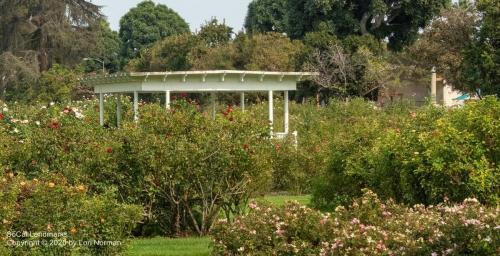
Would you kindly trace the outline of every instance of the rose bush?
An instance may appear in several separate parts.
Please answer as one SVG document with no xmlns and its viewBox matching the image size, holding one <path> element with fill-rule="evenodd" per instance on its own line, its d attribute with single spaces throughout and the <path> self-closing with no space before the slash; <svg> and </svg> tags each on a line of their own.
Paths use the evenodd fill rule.
<svg viewBox="0 0 500 256">
<path fill-rule="evenodd" d="M 249 197 L 264 191 L 269 187 L 271 168 L 268 153 L 271 147 L 266 125 L 240 112 L 227 112 L 213 120 L 199 111 L 198 106 L 182 101 L 173 104 L 170 111 L 156 105 L 145 105 L 142 110 L 141 120 L 138 127 L 135 123 L 126 124 L 117 134 L 121 147 L 117 148 L 115 157 L 121 171 L 132 178 L 123 185 L 142 188 L 153 196 L 146 199 L 150 207 L 152 220 L 164 228 L 167 233 L 179 235 L 181 231 L 187 228 L 201 235 L 209 231 L 214 220 L 222 209 L 229 216 L 233 216 L 241 211 Z"/>
<path fill-rule="evenodd" d="M 453 202 L 459 202 L 469 197 L 475 197 L 485 204 L 498 205 L 500 192 L 500 175 L 498 162 L 500 143 L 500 101 L 494 98 L 488 98 L 481 101 L 469 103 L 462 108 L 452 109 L 430 106 L 411 111 L 405 109 L 395 110 L 373 110 L 361 115 L 355 114 L 344 122 L 346 128 L 338 130 L 337 136 L 333 137 L 330 146 L 329 165 L 319 177 L 313 192 L 313 202 L 315 206 L 324 209 L 331 209 L 340 204 L 347 204 L 363 188 L 368 187 L 385 199 L 392 198 L 399 202 L 411 204 L 437 204 L 446 196 Z"/>
<path fill-rule="evenodd" d="M 139 123 L 125 120 L 121 129 L 99 127 L 96 123 L 95 101 L 86 101 L 69 106 L 53 105 L 30 107 L 13 104 L 4 114 L 1 126 L 0 147 L 5 149 L 0 152 L 0 162 L 5 170 L 20 173 L 31 179 L 54 173 L 64 176 L 70 184 L 89 184 L 89 193 L 98 195 L 116 187 L 121 202 L 143 205 L 147 211 L 145 223 L 137 232 L 146 235 L 159 234 L 180 235 L 185 232 L 207 233 L 220 210 L 229 216 L 233 216 L 242 210 L 249 197 L 268 190 L 271 185 L 271 162 L 269 157 L 272 145 L 268 137 L 268 128 L 264 121 L 256 121 L 253 116 L 236 111 L 227 111 L 213 120 L 203 113 L 196 104 L 181 100 L 173 103 L 171 110 L 152 104 L 141 104 L 141 118 Z M 124 107 L 125 117 L 131 117 L 130 111 Z M 113 98 L 107 98 L 106 106 L 113 103 Z M 125 97 L 123 105 L 131 105 Z"/>
<path fill-rule="evenodd" d="M 223 219 L 219 220 L 213 231 L 213 255 L 496 255 L 500 249 L 500 235 L 499 208 L 481 206 L 477 199 L 467 199 L 459 204 L 446 203 L 433 206 L 416 205 L 410 208 L 397 204 L 392 201 L 383 202 L 371 191 L 365 190 L 362 197 L 355 200 L 349 208 L 339 207 L 332 213 L 323 213 L 292 202 L 279 208 L 253 202 L 248 206 L 252 209 L 248 215 L 238 217 L 232 224 Z"/>
<path fill-rule="evenodd" d="M 476 197 L 482 202 L 496 205 L 499 193 L 499 100 L 492 98 L 470 103 L 463 108 L 450 110 L 438 107 L 417 108 L 405 102 L 391 105 L 381 109 L 368 102 L 358 99 L 347 102 L 332 101 L 329 105 L 319 108 L 313 104 L 290 104 L 290 131 L 298 130 L 298 148 L 294 147 L 294 138 L 290 136 L 284 140 L 268 139 L 267 106 L 263 104 L 250 105 L 244 113 L 232 107 L 224 107 L 213 121 L 198 103 L 181 100 L 173 102 L 171 110 L 152 104 L 140 104 L 140 123 L 133 122 L 130 99 L 122 96 L 124 119 L 121 130 L 114 127 L 115 99 L 106 97 L 106 128 L 99 127 L 97 102 L 93 100 L 64 104 L 32 105 L 0 104 L 0 169 L 22 174 L 30 179 L 39 178 L 51 173 L 63 175 L 71 185 L 87 184 L 89 193 L 95 195 L 102 194 L 114 187 L 121 202 L 144 205 L 147 213 L 144 224 L 136 232 L 143 235 L 196 233 L 203 234 L 208 232 L 220 209 L 230 218 L 243 211 L 246 200 L 254 195 L 273 191 L 313 192 L 313 205 L 322 209 L 333 209 L 340 204 L 349 204 L 353 198 L 360 196 L 361 188 L 369 187 L 383 199 L 394 198 L 397 202 L 433 204 L 440 203 L 445 196 L 455 203 L 469 197 Z M 282 115 L 275 114 L 275 132 L 282 131 Z M 275 113 L 280 113 L 282 108 L 277 99 Z"/>
<path fill-rule="evenodd" d="M 90 195 L 87 191 L 88 187 L 82 184 L 78 185 L 71 185 L 61 176 L 50 176 L 38 179 L 26 179 L 10 172 L 3 174 L 0 178 L 0 198 L 2 202 L 0 209 L 0 252 L 7 252 L 1 255 L 67 255 L 73 253 L 96 255 L 119 255 L 126 247 L 126 242 L 132 230 L 141 219 L 143 212 L 141 206 L 122 204 L 117 202 L 112 191 L 98 196 Z M 53 234 L 59 234 L 56 236 L 36 236 L 40 233 Z M 34 247 L 27 245 L 28 242 L 34 243 Z"/>
</svg>

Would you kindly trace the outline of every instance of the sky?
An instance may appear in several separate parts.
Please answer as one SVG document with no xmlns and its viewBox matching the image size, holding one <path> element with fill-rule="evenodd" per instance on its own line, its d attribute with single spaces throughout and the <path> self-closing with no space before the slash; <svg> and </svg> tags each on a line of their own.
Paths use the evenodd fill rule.
<svg viewBox="0 0 500 256">
<path fill-rule="evenodd" d="M 175 11 L 189 23 L 192 31 L 197 30 L 206 21 L 214 17 L 220 20 L 225 20 L 227 25 L 233 28 L 235 32 L 240 31 L 243 27 L 244 20 L 246 16 L 247 8 L 251 0 L 156 0 L 153 2 L 164 4 Z M 119 29 L 119 19 L 131 8 L 135 6 L 143 0 L 92 0 L 93 3 L 103 6 L 103 12 L 108 18 L 112 29 L 118 31 Z"/>
</svg>

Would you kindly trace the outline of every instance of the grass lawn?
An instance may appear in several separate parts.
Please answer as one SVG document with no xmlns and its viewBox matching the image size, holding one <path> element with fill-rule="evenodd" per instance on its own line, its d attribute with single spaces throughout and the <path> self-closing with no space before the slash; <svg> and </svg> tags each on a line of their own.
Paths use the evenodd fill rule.
<svg viewBox="0 0 500 256">
<path fill-rule="evenodd" d="M 185 238 L 173 239 L 163 238 L 141 239 L 134 239 L 131 243 L 130 248 L 126 255 L 133 256 L 205 256 L 210 254 L 209 244 L 211 239 L 207 237 L 205 238 Z"/>
<path fill-rule="evenodd" d="M 188 238 L 180 238 L 176 239 L 162 238 L 140 239 L 135 239 L 131 242 L 130 247 L 126 255 L 129 256 L 200 256 L 206 256 L 210 254 L 210 247 L 209 249 L 210 238 L 200 238 L 190 237 Z M 257 199 L 259 200 L 263 199 L 277 206 L 281 206 L 288 201 L 297 201 L 302 204 L 307 205 L 311 199 L 309 195 L 294 196 L 284 195 L 270 195 Z"/>
<path fill-rule="evenodd" d="M 310 195 L 301 195 L 297 196 L 285 195 L 268 195 L 263 197 L 264 200 L 268 201 L 272 204 L 276 206 L 280 206 L 284 205 L 287 201 L 297 201 L 301 204 L 303 205 L 307 205 L 310 203 L 311 197 Z"/>
</svg>

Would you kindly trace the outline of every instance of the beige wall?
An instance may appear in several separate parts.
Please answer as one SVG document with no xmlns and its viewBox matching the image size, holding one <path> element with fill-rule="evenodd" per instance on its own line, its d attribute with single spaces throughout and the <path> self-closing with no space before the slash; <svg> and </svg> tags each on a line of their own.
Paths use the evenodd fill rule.
<svg viewBox="0 0 500 256">
<path fill-rule="evenodd" d="M 426 84 L 411 82 L 406 82 L 404 86 L 392 88 L 388 88 L 384 90 L 379 93 L 378 104 L 383 105 L 389 103 L 392 101 L 403 100 L 409 100 L 415 102 L 418 106 L 425 104 L 430 96 L 430 84 Z M 437 86 L 436 100 L 438 104 L 446 106 L 451 106 L 462 105 L 464 101 L 454 101 L 453 99 L 458 97 L 462 95 L 462 92 L 455 90 L 449 85 L 443 85 L 443 79 L 438 79 Z"/>
</svg>

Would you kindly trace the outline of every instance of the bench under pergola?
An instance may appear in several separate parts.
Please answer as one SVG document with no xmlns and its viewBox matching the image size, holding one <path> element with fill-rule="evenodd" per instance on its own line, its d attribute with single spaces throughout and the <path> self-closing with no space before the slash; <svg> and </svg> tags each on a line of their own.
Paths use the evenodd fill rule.
<svg viewBox="0 0 500 256">
<path fill-rule="evenodd" d="M 83 78 L 82 82 L 94 87 L 94 92 L 99 95 L 99 112 L 100 126 L 104 125 L 104 94 L 114 94 L 118 97 L 117 104 L 117 124 L 119 127 L 121 120 L 121 94 L 128 93 L 133 93 L 133 102 L 134 118 L 137 122 L 139 118 L 138 102 L 140 93 L 165 93 L 166 108 L 170 108 L 170 93 L 211 93 L 213 104 L 213 114 L 215 118 L 215 93 L 240 93 L 241 97 L 241 108 L 245 110 L 245 92 L 268 92 L 269 104 L 269 119 L 271 130 L 271 135 L 280 137 L 289 133 L 289 91 L 296 91 L 298 82 L 315 74 L 314 73 L 302 72 L 278 72 L 256 71 L 219 70 L 215 71 L 191 71 L 169 72 L 144 72 L 136 73 L 116 74 Z M 284 133 L 273 133 L 273 127 L 274 116 L 273 112 L 273 92 L 284 92 Z"/>
</svg>

